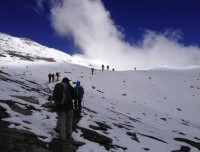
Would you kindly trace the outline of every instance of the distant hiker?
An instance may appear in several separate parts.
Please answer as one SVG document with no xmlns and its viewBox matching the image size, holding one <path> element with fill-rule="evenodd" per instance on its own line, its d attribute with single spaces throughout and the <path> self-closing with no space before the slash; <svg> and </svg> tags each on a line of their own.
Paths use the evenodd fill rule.
<svg viewBox="0 0 200 152">
<path fill-rule="evenodd" d="M 136 72 L 136 67 L 134 69 Z"/>
<path fill-rule="evenodd" d="M 72 101 L 74 96 L 73 87 L 70 85 L 69 80 L 66 76 L 62 81 L 61 83 L 57 83 L 54 88 L 53 95 L 53 99 L 56 105 L 56 107 L 58 115 L 58 123 L 57 123 L 59 131 L 60 137 L 63 140 L 67 139 L 66 138 L 66 134 L 69 138 L 71 136 L 72 132 L 72 128 L 73 110 L 73 101 Z"/>
<path fill-rule="evenodd" d="M 94 72 L 94 68 L 91 68 L 92 76 Z"/>
<path fill-rule="evenodd" d="M 80 83 L 80 81 L 78 81 L 77 80 L 76 85 L 74 88 L 74 96 L 75 94 L 74 99 L 74 107 L 77 112 L 81 112 L 82 108 L 81 103 L 82 103 L 82 99 L 84 94 L 84 90 Z"/>
<path fill-rule="evenodd" d="M 102 71 L 104 71 L 104 65 L 102 63 Z"/>
<path fill-rule="evenodd" d="M 109 70 L 109 65 L 107 65 L 107 70 Z"/>
<path fill-rule="evenodd" d="M 56 72 L 56 81 L 59 81 L 60 73 L 61 72 Z"/>
<path fill-rule="evenodd" d="M 53 74 L 55 73 L 51 74 L 52 80 L 53 83 L 55 79 L 55 74 Z"/>
<path fill-rule="evenodd" d="M 50 84 L 51 82 L 51 73 L 48 74 L 49 82 Z"/>
<path fill-rule="evenodd" d="M 115 71 L 113 67 L 112 71 Z"/>
</svg>

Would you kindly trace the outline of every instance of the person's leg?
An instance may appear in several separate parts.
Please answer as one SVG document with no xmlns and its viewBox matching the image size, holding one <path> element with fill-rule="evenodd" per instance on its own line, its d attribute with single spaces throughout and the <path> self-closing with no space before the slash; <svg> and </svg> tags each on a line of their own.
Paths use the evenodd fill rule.
<svg viewBox="0 0 200 152">
<path fill-rule="evenodd" d="M 74 99 L 74 109 L 77 110 L 77 103 L 78 105 L 77 101 L 78 103 L 77 99 Z"/>
<path fill-rule="evenodd" d="M 65 126 L 66 116 L 65 112 L 61 111 L 62 112 L 58 112 L 58 125 L 60 137 L 63 141 L 64 140 L 66 139 L 66 131 Z"/>
<path fill-rule="evenodd" d="M 72 133 L 72 128 L 73 114 L 73 110 L 69 111 L 67 111 L 66 116 L 66 133 L 67 137 L 70 137 Z"/>
<path fill-rule="evenodd" d="M 81 102 L 82 104 L 82 99 L 78 99 L 78 111 L 81 112 L 82 108 Z"/>
</svg>

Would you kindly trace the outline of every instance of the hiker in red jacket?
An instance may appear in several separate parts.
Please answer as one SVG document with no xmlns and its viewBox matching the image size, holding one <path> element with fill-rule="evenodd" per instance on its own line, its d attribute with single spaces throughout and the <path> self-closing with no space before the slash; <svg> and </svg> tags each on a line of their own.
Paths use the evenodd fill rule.
<svg viewBox="0 0 200 152">
<path fill-rule="evenodd" d="M 59 81 L 60 73 L 61 72 L 56 72 L 56 81 Z"/>
</svg>

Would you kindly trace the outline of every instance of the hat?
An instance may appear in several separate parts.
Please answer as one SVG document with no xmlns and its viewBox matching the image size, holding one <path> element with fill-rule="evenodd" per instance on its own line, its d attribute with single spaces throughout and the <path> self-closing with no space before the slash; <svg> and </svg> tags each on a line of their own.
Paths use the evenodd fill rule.
<svg viewBox="0 0 200 152">
<path fill-rule="evenodd" d="M 62 79 L 62 82 L 69 83 L 70 80 L 66 77 Z"/>
</svg>

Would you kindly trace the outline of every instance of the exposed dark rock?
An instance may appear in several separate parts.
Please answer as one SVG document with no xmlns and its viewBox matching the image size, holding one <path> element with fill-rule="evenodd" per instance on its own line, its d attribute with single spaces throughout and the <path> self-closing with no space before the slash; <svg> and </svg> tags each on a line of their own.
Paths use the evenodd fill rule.
<svg viewBox="0 0 200 152">
<path fill-rule="evenodd" d="M 33 57 L 27 55 L 23 55 L 18 52 L 11 51 L 7 51 L 10 56 L 12 57 L 16 57 L 20 59 L 20 60 L 33 61 L 34 61 Z"/>
<path fill-rule="evenodd" d="M 104 122 L 105 123 L 101 122 L 96 122 L 99 126 L 100 128 L 104 128 L 107 132 L 107 129 L 113 129 L 109 126 Z"/>
<path fill-rule="evenodd" d="M 167 121 L 167 119 L 165 118 L 159 118 L 165 121 Z"/>
<path fill-rule="evenodd" d="M 111 146 L 112 142 L 112 139 L 98 133 L 92 130 L 87 129 L 82 127 L 76 126 L 78 127 L 76 128 L 81 130 L 83 134 L 80 136 L 82 136 L 86 139 L 90 141 L 98 143 L 103 146 L 108 150 L 112 148 L 114 146 Z"/>
<path fill-rule="evenodd" d="M 195 137 L 195 138 L 193 139 L 198 140 L 200 141 L 200 138 Z"/>
<path fill-rule="evenodd" d="M 27 80 L 29 82 L 33 84 L 37 84 L 37 83 L 33 81 Z"/>
<path fill-rule="evenodd" d="M 189 124 L 185 123 L 180 123 L 186 126 L 189 126 Z"/>
<path fill-rule="evenodd" d="M 131 130 L 125 126 L 127 125 L 125 124 L 120 124 L 122 123 L 116 124 L 114 123 L 115 126 L 119 128 L 124 128 L 122 129 Z"/>
<path fill-rule="evenodd" d="M 97 90 L 95 90 L 101 93 L 105 93 L 103 91 Z"/>
<path fill-rule="evenodd" d="M 151 149 L 147 148 L 142 148 L 146 151 L 149 151 Z"/>
<path fill-rule="evenodd" d="M 127 132 L 127 136 L 128 134 L 131 138 L 132 139 L 138 142 L 140 141 L 138 139 L 136 133 L 128 132 Z"/>
<path fill-rule="evenodd" d="M 87 109 L 86 110 L 95 114 L 96 114 L 98 113 L 88 108 L 84 107 L 83 108 L 83 109 Z"/>
<path fill-rule="evenodd" d="M 137 118 L 135 119 L 122 113 L 118 112 L 108 108 L 105 108 L 108 110 L 116 114 L 117 115 L 121 115 L 128 118 L 130 120 L 134 122 L 142 123 L 138 120 L 136 120 L 141 118 Z"/>
<path fill-rule="evenodd" d="M 9 123 L 4 123 L 4 121 L 0 121 L 0 148 L 2 152 L 50 152 L 46 146 L 46 143 L 43 142 L 37 139 L 37 136 L 32 133 L 28 131 L 20 130 L 9 128 L 8 127 Z"/>
<path fill-rule="evenodd" d="M 49 62 L 56 62 L 55 59 L 51 58 L 47 58 L 38 56 L 31 56 L 28 54 L 23 54 L 19 52 L 7 50 L 6 52 L 12 57 L 15 57 L 20 59 L 21 60 L 30 61 L 41 60 Z"/>
<path fill-rule="evenodd" d="M 139 133 L 137 134 L 141 134 L 139 135 L 150 138 L 164 143 L 168 143 L 156 137 L 150 136 L 151 135 L 146 135 Z"/>
<path fill-rule="evenodd" d="M 199 151 L 200 149 L 200 143 L 198 142 L 193 141 L 188 139 L 180 138 L 174 138 L 174 140 L 187 143 L 188 144 L 198 149 Z"/>
<path fill-rule="evenodd" d="M 19 106 L 15 104 L 11 105 L 10 104 L 10 108 L 14 111 L 24 115 L 31 115 L 32 113 L 30 110 L 24 109 Z"/>
<path fill-rule="evenodd" d="M 4 118 L 7 118 L 9 116 L 6 112 L 6 109 L 0 106 L 0 120 Z"/>
<path fill-rule="evenodd" d="M 10 76 L 10 75 L 6 73 L 1 70 L 0 69 L 0 74 L 4 74 L 5 75 Z"/>
<path fill-rule="evenodd" d="M 119 150 L 119 148 L 125 151 L 126 150 L 128 149 L 125 147 L 124 147 L 117 145 L 113 145 L 114 150 L 115 149 L 118 148 Z"/>
<path fill-rule="evenodd" d="M 179 108 L 175 108 L 179 111 L 183 111 Z"/>
<path fill-rule="evenodd" d="M 90 125 L 88 126 L 91 128 L 95 130 L 99 130 L 106 131 L 109 129 L 113 129 L 104 123 L 100 122 L 96 122 L 98 126 Z"/>
<path fill-rule="evenodd" d="M 48 58 L 36 56 L 36 59 L 39 60 L 43 60 L 49 62 L 57 62 L 52 58 Z"/>
<path fill-rule="evenodd" d="M 10 108 L 14 111 L 24 115 L 31 115 L 32 113 L 33 112 L 28 109 L 24 109 L 17 105 L 17 103 L 16 105 L 14 101 L 10 100 L 0 100 L 1 103 L 5 103 L 5 104 L 9 105 Z"/>
<path fill-rule="evenodd" d="M 190 152 L 190 147 L 186 146 L 181 146 L 180 150 L 175 150 L 171 152 Z"/>
<path fill-rule="evenodd" d="M 37 104 L 39 104 L 39 101 L 33 97 L 29 96 L 23 96 L 11 95 L 11 96 L 16 98 L 21 99 L 30 103 Z"/>
<path fill-rule="evenodd" d="M 7 57 L 5 55 L 1 54 L 0 53 L 0 57 Z"/>
<path fill-rule="evenodd" d="M 181 135 L 187 135 L 179 131 L 175 131 L 173 130 L 171 131 L 177 133 Z"/>
</svg>

